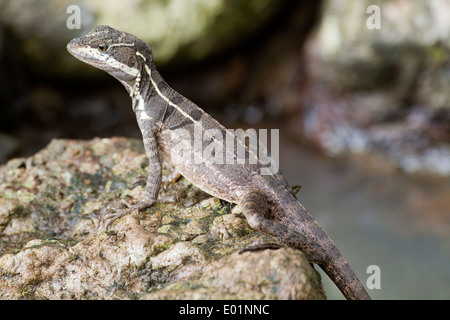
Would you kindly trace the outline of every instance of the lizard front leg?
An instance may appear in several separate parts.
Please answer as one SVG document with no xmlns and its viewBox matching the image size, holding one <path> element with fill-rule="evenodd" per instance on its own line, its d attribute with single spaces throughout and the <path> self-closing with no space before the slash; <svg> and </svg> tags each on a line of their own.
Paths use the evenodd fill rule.
<svg viewBox="0 0 450 320">
<path fill-rule="evenodd" d="M 264 195 L 256 191 L 252 191 L 243 196 L 240 201 L 240 205 L 247 220 L 251 228 L 264 232 L 268 234 L 291 247 L 299 249 L 303 252 L 308 260 L 312 263 L 319 263 L 325 260 L 325 255 L 318 249 L 316 244 L 307 239 L 304 235 L 282 224 L 267 218 L 270 208 L 268 203 Z M 253 250 L 251 247 L 247 249 L 242 250 L 247 251 Z M 264 245 L 260 248 L 264 249 L 266 246 Z M 272 248 L 270 244 L 268 248 Z"/>
<path fill-rule="evenodd" d="M 152 206 L 157 199 L 161 184 L 162 178 L 162 167 L 159 155 L 157 143 L 155 137 L 152 133 L 148 134 L 143 130 L 144 142 L 144 146 L 150 165 L 147 180 L 145 198 L 135 205 L 128 205 L 128 208 L 124 209 L 112 209 L 110 213 L 106 214 L 103 218 L 105 225 L 106 230 L 112 222 L 117 219 L 136 210 L 139 212 Z"/>
</svg>

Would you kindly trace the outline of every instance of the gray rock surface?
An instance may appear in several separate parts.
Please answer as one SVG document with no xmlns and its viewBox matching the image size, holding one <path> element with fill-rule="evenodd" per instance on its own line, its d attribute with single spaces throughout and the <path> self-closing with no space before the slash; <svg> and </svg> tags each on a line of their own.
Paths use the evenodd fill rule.
<svg viewBox="0 0 450 320">
<path fill-rule="evenodd" d="M 251 229 L 237 207 L 232 210 L 229 205 L 200 191 L 183 178 L 161 191 L 159 200 L 154 206 L 138 215 L 133 213 L 115 221 L 109 231 L 104 229 L 100 217 L 111 207 L 119 207 L 122 199 L 132 203 L 143 197 L 144 187 L 140 184 L 133 185 L 136 176 L 147 172 L 148 161 L 140 141 L 122 138 L 101 139 L 97 138 L 90 141 L 55 140 L 33 157 L 12 160 L 0 168 L 0 299 L 217 299 L 321 299 L 325 297 L 318 275 L 300 251 L 286 248 L 237 254 L 239 250 L 256 242 L 273 242 L 272 238 Z M 172 171 L 171 166 L 164 162 L 164 177 L 168 177 Z"/>
</svg>

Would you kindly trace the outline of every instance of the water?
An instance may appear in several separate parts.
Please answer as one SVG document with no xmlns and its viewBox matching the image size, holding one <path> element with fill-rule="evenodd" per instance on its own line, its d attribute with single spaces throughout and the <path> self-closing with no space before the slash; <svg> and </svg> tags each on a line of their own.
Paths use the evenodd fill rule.
<svg viewBox="0 0 450 320">
<path fill-rule="evenodd" d="M 352 161 L 327 158 L 302 147 L 283 136 L 280 129 L 280 166 L 289 183 L 303 185 L 297 197 L 307 208 L 336 243 L 364 285 L 369 275 L 365 271 L 369 265 L 378 265 L 381 271 L 381 289 L 368 290 L 373 299 L 450 299 L 450 184 L 448 180 L 413 176 L 401 172 L 390 167 L 385 168 L 375 160 L 367 165 L 360 165 L 366 161 Z M 321 271 L 323 283 L 329 299 L 343 299 L 342 295 L 329 278 Z"/>
</svg>

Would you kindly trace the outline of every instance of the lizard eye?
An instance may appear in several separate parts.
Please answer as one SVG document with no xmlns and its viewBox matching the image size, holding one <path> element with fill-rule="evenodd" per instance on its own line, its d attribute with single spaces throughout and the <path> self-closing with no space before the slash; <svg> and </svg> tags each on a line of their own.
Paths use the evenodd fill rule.
<svg viewBox="0 0 450 320">
<path fill-rule="evenodd" d="M 101 43 L 99 45 L 98 43 L 98 47 L 97 45 L 99 51 L 104 52 L 106 52 L 109 48 L 110 47 L 109 44 Z"/>
</svg>

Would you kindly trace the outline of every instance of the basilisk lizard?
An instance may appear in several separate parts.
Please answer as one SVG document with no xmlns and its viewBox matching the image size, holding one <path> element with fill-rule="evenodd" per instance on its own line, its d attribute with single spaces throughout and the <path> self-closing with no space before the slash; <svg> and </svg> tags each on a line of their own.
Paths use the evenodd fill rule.
<svg viewBox="0 0 450 320">
<path fill-rule="evenodd" d="M 196 130 L 205 133 L 212 131 L 217 132 L 224 140 L 231 139 L 236 143 L 244 143 L 198 106 L 168 86 L 155 67 L 151 48 L 143 41 L 131 34 L 119 31 L 107 26 L 99 26 L 83 37 L 73 39 L 67 46 L 68 51 L 77 58 L 84 62 L 109 73 L 121 82 L 131 96 L 132 104 L 143 139 L 144 147 L 150 163 L 146 189 L 146 197 L 127 209 L 117 210 L 105 217 L 108 223 L 124 215 L 136 210 L 140 211 L 150 207 L 157 200 L 162 178 L 162 172 L 158 149 L 170 160 L 174 160 L 172 151 L 182 144 L 198 161 L 178 161 L 175 166 L 183 176 L 204 191 L 223 200 L 240 205 L 249 224 L 252 228 L 266 233 L 289 246 L 302 250 L 309 261 L 318 264 L 333 281 L 347 299 L 370 299 L 362 284 L 334 243 L 302 205 L 291 193 L 282 175 L 278 172 L 272 175 L 263 175 L 259 173 L 263 165 L 259 160 L 254 164 L 222 163 L 216 162 L 205 156 L 203 149 L 218 136 L 214 135 L 201 142 L 199 147 L 192 144 L 191 138 Z M 234 149 L 224 148 L 223 153 L 227 159 L 236 159 L 237 155 Z M 182 129 L 191 135 L 186 137 L 175 133 Z M 253 152 L 246 148 L 246 156 Z"/>
</svg>

